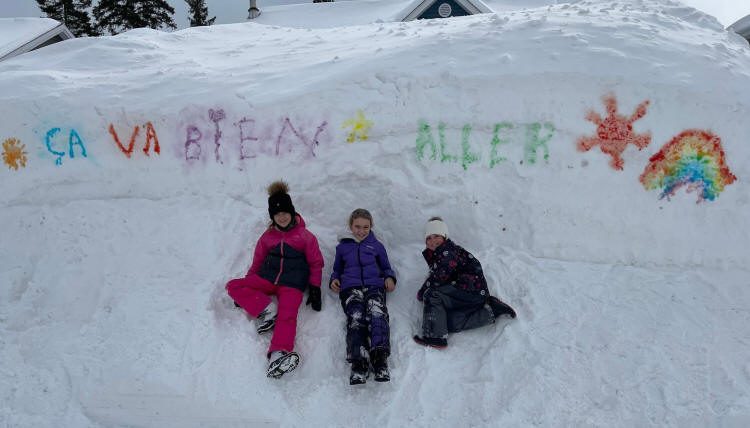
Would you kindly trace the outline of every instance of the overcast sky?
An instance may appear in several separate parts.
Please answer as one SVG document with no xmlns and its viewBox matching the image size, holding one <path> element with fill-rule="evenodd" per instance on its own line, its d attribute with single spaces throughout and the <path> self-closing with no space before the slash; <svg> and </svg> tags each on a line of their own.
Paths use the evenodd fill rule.
<svg viewBox="0 0 750 428">
<path fill-rule="evenodd" d="M 750 15 L 750 0 L 680 0 L 684 3 L 701 10 L 716 17 L 725 27 L 730 25 L 746 15 Z M 242 22 L 247 16 L 248 0 L 207 0 L 210 16 L 217 16 L 217 23 L 223 23 Z M 41 16 L 35 0 L 0 0 L 0 17 Z M 187 15 L 187 6 L 183 0 L 167 0 L 175 9 L 175 22 L 180 29 L 189 26 Z M 258 5 L 262 10 L 264 6 L 269 6 L 283 4 L 309 2 L 313 0 L 257 0 Z"/>
</svg>

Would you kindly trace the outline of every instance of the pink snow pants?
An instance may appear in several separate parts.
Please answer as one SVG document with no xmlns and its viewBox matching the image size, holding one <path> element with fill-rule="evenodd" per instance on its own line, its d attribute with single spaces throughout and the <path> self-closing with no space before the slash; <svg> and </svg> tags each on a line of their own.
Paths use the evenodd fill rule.
<svg viewBox="0 0 750 428">
<path fill-rule="evenodd" d="M 271 295 L 276 295 L 278 302 L 278 313 L 271 342 L 268 351 L 268 357 L 272 352 L 280 350 L 290 352 L 294 350 L 294 344 L 296 333 L 298 311 L 302 301 L 304 293 L 297 289 L 285 286 L 277 286 L 255 274 L 251 274 L 246 277 L 229 281 L 226 285 L 226 289 L 231 298 L 252 316 L 257 317 L 267 306 L 271 301 Z"/>
</svg>

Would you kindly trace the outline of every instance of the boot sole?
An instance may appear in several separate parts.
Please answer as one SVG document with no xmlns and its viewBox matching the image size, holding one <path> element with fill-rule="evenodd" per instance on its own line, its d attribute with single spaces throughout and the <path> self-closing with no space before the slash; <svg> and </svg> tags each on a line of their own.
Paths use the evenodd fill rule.
<svg viewBox="0 0 750 428">
<path fill-rule="evenodd" d="M 442 350 L 447 348 L 447 345 L 441 345 L 433 344 L 426 342 L 417 337 L 419 336 L 414 336 L 413 339 L 416 343 L 426 347 Z"/>
<path fill-rule="evenodd" d="M 292 371 L 296 368 L 299 363 L 300 358 L 298 354 L 294 352 L 291 352 L 276 360 L 270 364 L 267 373 L 267 377 L 272 378 L 278 379 L 285 374 Z"/>
<path fill-rule="evenodd" d="M 260 334 L 264 333 L 271 330 L 275 327 L 275 320 L 274 322 L 268 325 L 258 327 L 257 329 L 257 333 Z"/>
<path fill-rule="evenodd" d="M 488 303 L 492 309 L 494 305 L 499 311 L 498 315 L 495 316 L 496 319 L 499 319 L 503 317 L 507 318 L 508 317 L 514 319 L 516 318 L 516 312 L 511 306 L 506 303 L 495 297 L 491 297 L 492 303 Z"/>
<path fill-rule="evenodd" d="M 356 385 L 365 384 L 367 380 L 370 376 L 370 372 L 368 371 L 364 371 L 366 372 L 353 372 L 349 379 L 350 383 L 350 385 Z"/>
<path fill-rule="evenodd" d="M 388 369 L 387 368 L 383 370 L 376 370 L 374 367 L 372 371 L 373 377 L 373 379 L 377 382 L 389 382 L 390 380 L 390 373 Z"/>
<path fill-rule="evenodd" d="M 359 385 L 366 384 L 366 378 L 364 379 L 351 379 L 350 377 L 350 381 L 349 384 L 352 385 Z"/>
</svg>

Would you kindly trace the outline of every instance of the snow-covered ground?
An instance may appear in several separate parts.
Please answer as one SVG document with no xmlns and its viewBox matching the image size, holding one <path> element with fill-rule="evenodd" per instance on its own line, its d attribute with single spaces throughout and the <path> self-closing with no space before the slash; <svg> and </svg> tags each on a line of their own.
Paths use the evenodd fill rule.
<svg viewBox="0 0 750 428">
<path fill-rule="evenodd" d="M 750 174 L 750 46 L 709 16 L 667 0 L 588 1 L 464 18 L 319 29 L 295 29 L 250 23 L 190 29 L 172 33 L 138 29 L 119 36 L 71 40 L 0 63 L 0 139 L 4 161 L 0 175 L 0 427 L 483 426 L 607 426 L 742 427 L 750 425 L 750 250 L 750 193 L 745 183 Z M 280 381 L 265 378 L 267 336 L 258 337 L 250 320 L 226 297 L 223 284 L 247 270 L 255 241 L 268 222 L 265 187 L 278 177 L 289 181 L 293 202 L 319 240 L 330 273 L 336 238 L 354 207 L 369 208 L 400 280 L 389 300 L 392 330 L 391 383 L 349 387 L 342 314 L 336 295 L 325 290 L 322 313 L 301 309 L 296 347 L 304 359 L 298 369 Z M 447 351 L 427 350 L 411 342 L 422 315 L 415 294 L 427 271 L 421 256 L 423 223 L 433 214 L 445 217 L 452 237 L 482 260 L 492 291 L 518 309 L 519 319 L 451 336 Z M 622 149 L 621 170 L 596 146 L 581 152 L 579 143 Z M 670 185 L 681 178 L 694 180 L 669 195 Z"/>
</svg>

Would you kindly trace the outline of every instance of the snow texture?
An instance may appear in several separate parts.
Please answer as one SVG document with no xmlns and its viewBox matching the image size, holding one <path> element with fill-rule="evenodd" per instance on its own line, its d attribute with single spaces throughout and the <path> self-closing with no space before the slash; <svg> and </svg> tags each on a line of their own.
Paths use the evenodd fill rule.
<svg viewBox="0 0 750 428">
<path fill-rule="evenodd" d="M 299 29 L 250 23 L 188 29 L 172 33 L 141 29 L 112 37 L 72 39 L 0 63 L 0 140 L 3 144 L 0 208 L 0 427 L 178 427 L 319 426 L 334 427 L 473 426 L 741 427 L 750 425 L 750 250 L 750 193 L 745 183 L 750 174 L 750 50 L 748 43 L 699 11 L 668 0 L 597 1 L 591 0 L 460 18 L 318 29 Z M 388 300 L 392 332 L 391 382 L 350 387 L 345 356 L 344 316 L 336 295 L 324 287 L 322 312 L 301 308 L 296 349 L 302 360 L 296 370 L 280 380 L 266 379 L 268 335 L 258 336 L 251 321 L 225 294 L 224 283 L 247 272 L 256 240 L 268 223 L 266 185 L 281 177 L 289 183 L 294 204 L 320 242 L 329 275 L 337 236 L 353 208 L 366 207 L 374 214 L 374 230 L 385 245 L 400 281 Z M 414 295 L 428 272 L 421 256 L 424 222 L 435 214 L 445 218 L 452 238 L 482 261 L 492 293 L 513 305 L 519 319 L 450 336 L 446 351 L 414 345 L 422 310 Z M 721 147 L 699 154 L 692 139 L 672 151 L 693 157 L 705 173 L 660 200 L 663 189 L 646 189 L 640 179 L 655 154 L 681 132 L 695 128 L 719 137 Z M 614 169 L 602 147 L 621 147 L 622 169 Z M 576 142 L 592 136 L 605 143 L 580 152 Z M 651 136 L 648 146 L 615 144 L 634 136 Z M 735 179 L 715 174 L 720 155 Z M 597 115 L 615 125 L 599 129 L 591 119 Z M 716 199 L 700 199 L 706 185 L 716 192 Z M 616 99 L 616 114 L 607 110 L 606 99 Z M 646 113 L 633 121 L 640 104 Z"/>
</svg>

